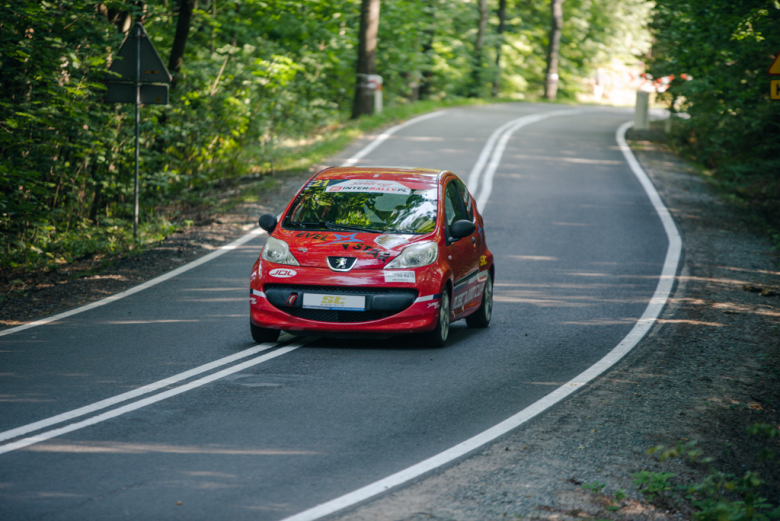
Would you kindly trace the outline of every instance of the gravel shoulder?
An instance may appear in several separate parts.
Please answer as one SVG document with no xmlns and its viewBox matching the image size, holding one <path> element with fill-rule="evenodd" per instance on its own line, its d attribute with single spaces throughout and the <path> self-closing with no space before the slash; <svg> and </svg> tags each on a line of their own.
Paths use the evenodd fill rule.
<svg viewBox="0 0 780 521">
<path fill-rule="evenodd" d="M 780 428 L 780 299 L 775 295 L 780 279 L 777 254 L 746 215 L 720 198 L 706 178 L 689 167 L 657 140 L 660 134 L 628 135 L 636 155 L 675 218 L 683 238 L 684 257 L 672 299 L 654 328 L 626 358 L 586 388 L 497 442 L 454 465 L 337 517 L 345 521 L 392 520 L 498 520 L 510 518 L 563 520 L 586 519 L 688 519 L 694 515 L 689 503 L 662 496 L 649 503 L 636 487 L 630 474 L 643 470 L 674 473 L 673 485 L 700 483 L 712 468 L 742 476 L 747 469 L 757 472 L 765 482 L 760 493 L 775 505 L 780 504 L 780 475 L 777 458 L 760 461 L 759 450 L 770 447 L 780 456 L 779 437 L 763 445 L 745 432 L 748 425 L 761 422 Z M 670 447 L 691 441 L 714 462 L 708 464 L 684 462 L 679 458 L 661 462 L 646 451 L 658 445 Z"/>
</svg>

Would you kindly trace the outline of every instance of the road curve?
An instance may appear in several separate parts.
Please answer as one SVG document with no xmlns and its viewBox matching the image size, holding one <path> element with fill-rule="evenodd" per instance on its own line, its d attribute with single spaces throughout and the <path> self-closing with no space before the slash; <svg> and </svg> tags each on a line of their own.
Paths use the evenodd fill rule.
<svg viewBox="0 0 780 521">
<path fill-rule="evenodd" d="M 496 258 L 495 312 L 490 329 L 476 331 L 454 324 L 450 344 L 444 349 L 417 348 L 400 336 L 387 341 L 315 341 L 259 362 L 248 363 L 280 350 L 274 347 L 204 371 L 180 384 L 212 378 L 168 398 L 45 441 L 0 454 L 0 519 L 283 519 L 413 465 L 503 421 L 586 369 L 617 345 L 642 315 L 657 285 L 667 248 L 666 234 L 652 205 L 615 144 L 615 129 L 631 115 L 622 109 L 588 108 L 577 114 L 547 118 L 519 128 L 506 142 L 484 210 L 488 243 Z M 114 396 L 255 347 L 248 333 L 247 274 L 264 241 L 259 237 L 208 263 L 124 299 L 51 324 L 0 337 L 0 431 L 8 431 Z M 466 179 L 494 130 L 517 118 L 561 109 L 550 105 L 508 104 L 485 107 L 453 109 L 398 130 L 356 163 L 369 166 L 402 165 L 450 169 Z M 340 165 L 366 143 L 358 143 L 332 162 Z M 148 394 L 148 398 L 176 389 L 177 382 Z M 137 397 L 102 412 L 138 402 Z"/>
</svg>

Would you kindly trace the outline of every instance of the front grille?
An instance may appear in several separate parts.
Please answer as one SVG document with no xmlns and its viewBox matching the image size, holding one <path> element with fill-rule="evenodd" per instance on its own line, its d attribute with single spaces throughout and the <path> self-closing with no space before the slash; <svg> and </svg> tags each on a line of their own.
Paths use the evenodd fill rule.
<svg viewBox="0 0 780 521">
<path fill-rule="evenodd" d="M 385 288 L 363 287 L 335 286 L 304 285 L 276 284 L 264 284 L 264 290 L 274 289 L 287 290 L 302 292 L 325 293 L 338 295 L 339 294 L 365 295 L 386 294 L 412 294 L 416 297 L 418 293 L 417 290 L 402 288 Z"/>
<path fill-rule="evenodd" d="M 293 316 L 307 320 L 335 323 L 348 323 L 365 322 L 383 319 L 398 313 L 397 311 L 376 311 L 372 310 L 362 311 L 349 311 L 327 310 L 296 308 L 280 308 L 285 312 Z"/>
<path fill-rule="evenodd" d="M 335 323 L 351 323 L 375 321 L 392 316 L 404 310 L 402 309 L 387 310 L 383 309 L 370 309 L 373 295 L 393 295 L 406 296 L 410 305 L 418 295 L 417 290 L 404 288 L 382 288 L 306 285 L 274 284 L 265 284 L 264 289 L 268 297 L 277 294 L 282 298 L 267 298 L 269 302 L 278 309 L 295 317 L 313 321 Z M 335 295 L 366 295 L 367 311 L 352 311 L 305 309 L 301 307 L 303 293 L 325 293 Z M 300 296 L 293 307 L 285 306 L 287 292 L 295 292 Z"/>
</svg>

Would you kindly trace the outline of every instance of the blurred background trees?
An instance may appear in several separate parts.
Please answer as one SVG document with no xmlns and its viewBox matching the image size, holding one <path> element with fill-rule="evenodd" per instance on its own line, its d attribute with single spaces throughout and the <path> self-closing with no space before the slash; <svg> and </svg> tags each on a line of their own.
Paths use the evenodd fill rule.
<svg viewBox="0 0 780 521">
<path fill-rule="evenodd" d="M 304 142 L 323 137 L 349 120 L 355 95 L 361 0 L 106 0 L 100 4 L 83 0 L 0 0 L 0 268 L 51 264 L 65 257 L 128 246 L 125 231 L 132 212 L 133 106 L 104 104 L 104 73 L 135 19 L 143 22 L 152 41 L 175 77 L 168 106 L 148 106 L 142 110 L 142 233 L 168 234 L 164 221 L 155 221 L 155 215 L 175 219 L 175 205 L 183 199 L 197 200 L 198 190 L 220 179 L 272 172 L 279 157 Z M 384 77 L 385 107 L 410 103 L 418 99 L 443 100 L 465 97 L 539 99 L 545 87 L 546 57 L 551 23 L 550 0 L 382 0 L 375 57 L 376 73 Z M 646 28 L 649 5 L 645 0 L 566 0 L 560 36 L 558 99 L 571 100 L 587 90 L 596 67 L 618 62 L 631 63 L 648 50 L 649 38 Z"/>
</svg>

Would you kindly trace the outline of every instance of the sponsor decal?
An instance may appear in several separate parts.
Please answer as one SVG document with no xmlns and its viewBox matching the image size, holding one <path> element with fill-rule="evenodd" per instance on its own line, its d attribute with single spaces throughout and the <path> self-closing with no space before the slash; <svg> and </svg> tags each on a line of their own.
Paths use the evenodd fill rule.
<svg viewBox="0 0 780 521">
<path fill-rule="evenodd" d="M 382 251 L 366 244 L 341 244 L 345 251 L 351 250 L 355 251 L 364 252 L 370 256 L 381 261 L 382 262 L 386 262 L 393 253 Z"/>
<path fill-rule="evenodd" d="M 304 247 L 299 247 L 298 250 L 299 252 L 304 253 L 308 252 L 308 249 Z"/>
<path fill-rule="evenodd" d="M 303 298 L 303 308 L 310 309 L 338 310 L 353 311 L 365 311 L 365 296 L 343 295 L 334 295 L 320 294 L 304 293 Z"/>
<path fill-rule="evenodd" d="M 352 243 L 363 243 L 363 240 L 356 238 L 357 232 L 352 234 L 346 234 L 342 235 L 333 233 L 335 240 L 323 243 L 324 244 Z"/>
<path fill-rule="evenodd" d="M 411 189 L 395 181 L 388 180 L 368 179 L 352 179 L 341 181 L 329 183 L 324 191 L 332 193 L 337 192 L 362 193 L 384 193 L 408 195 L 411 194 Z"/>
<path fill-rule="evenodd" d="M 453 300 L 453 309 L 457 309 L 465 306 L 473 300 L 477 298 L 481 297 L 484 287 L 484 283 L 475 285 L 463 291 L 459 294 L 457 294 Z"/>
<path fill-rule="evenodd" d="M 440 302 L 438 301 L 433 301 L 435 302 L 431 302 L 428 304 L 428 308 L 438 309 L 440 304 Z"/>
<path fill-rule="evenodd" d="M 408 242 L 407 238 L 397 235 L 381 235 L 376 238 L 375 241 L 376 244 L 385 248 L 392 248 L 401 244 Z"/>
<path fill-rule="evenodd" d="M 391 282 L 396 282 L 415 283 L 415 271 L 403 271 L 389 270 L 384 272 L 384 278 L 386 283 Z"/>
<path fill-rule="evenodd" d="M 251 298 L 250 299 L 251 304 L 256 304 L 257 300 L 257 299 L 253 297 Z"/>
<path fill-rule="evenodd" d="M 290 278 L 296 276 L 297 272 L 295 270 L 284 268 L 278 268 L 270 271 L 269 274 L 270 276 L 278 278 Z"/>
<path fill-rule="evenodd" d="M 461 294 L 456 296 L 453 300 L 453 309 L 457 309 L 461 307 L 463 304 L 465 293 L 461 293 Z"/>
<path fill-rule="evenodd" d="M 315 180 L 308 183 L 307 184 L 307 188 L 316 187 L 325 187 L 329 184 L 330 180 L 323 180 L 319 179 L 321 180 Z"/>
<path fill-rule="evenodd" d="M 328 234 L 324 233 L 302 232 L 295 234 L 295 237 L 300 238 L 306 238 L 319 241 L 326 241 L 328 238 Z"/>
<path fill-rule="evenodd" d="M 480 266 L 483 266 L 487 264 L 487 260 L 485 255 L 481 255 L 483 256 L 480 256 Z"/>
</svg>

